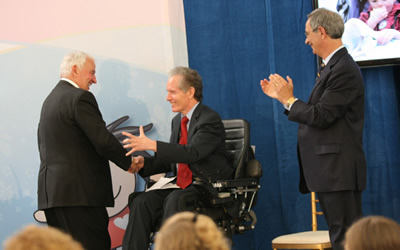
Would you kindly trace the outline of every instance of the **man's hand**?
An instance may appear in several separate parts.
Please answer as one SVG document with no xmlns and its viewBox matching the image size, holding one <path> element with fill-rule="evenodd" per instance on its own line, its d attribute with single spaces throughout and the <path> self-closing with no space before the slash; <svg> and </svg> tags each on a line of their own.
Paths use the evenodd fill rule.
<svg viewBox="0 0 400 250">
<path fill-rule="evenodd" d="M 269 77 L 269 81 L 266 79 L 260 81 L 260 84 L 262 89 L 264 93 L 272 98 L 276 99 L 282 103 L 284 105 L 286 104 L 287 100 L 291 97 L 293 97 L 293 83 L 292 79 L 288 76 L 286 77 L 287 81 L 284 78 L 277 74 L 271 74 Z"/>
<path fill-rule="evenodd" d="M 278 96 L 276 90 L 277 89 L 272 86 L 272 83 L 266 79 L 260 81 L 260 85 L 264 93 L 272 98 L 277 99 Z"/>
<path fill-rule="evenodd" d="M 157 145 L 156 141 L 152 140 L 145 136 L 143 128 L 143 126 L 140 126 L 140 134 L 139 136 L 135 136 L 127 132 L 122 132 L 123 135 L 129 137 L 129 138 L 123 140 L 124 146 L 124 148 L 131 148 L 131 150 L 125 155 L 130 155 L 135 152 L 140 151 L 150 150 L 156 152 L 157 150 Z"/>
<path fill-rule="evenodd" d="M 144 165 L 144 157 L 142 156 L 132 157 L 132 162 L 130 168 L 128 170 L 129 173 L 136 173 L 142 169 Z"/>
</svg>

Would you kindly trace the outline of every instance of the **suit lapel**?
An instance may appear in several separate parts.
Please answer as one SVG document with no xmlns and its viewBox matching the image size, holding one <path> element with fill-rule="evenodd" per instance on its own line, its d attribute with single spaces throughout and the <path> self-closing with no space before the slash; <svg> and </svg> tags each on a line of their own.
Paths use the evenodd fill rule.
<svg viewBox="0 0 400 250">
<path fill-rule="evenodd" d="M 180 119 L 181 114 L 179 114 L 173 119 L 172 126 L 172 131 L 171 138 L 171 142 L 175 143 L 179 143 L 180 131 L 180 125 L 181 117 Z"/>
<path fill-rule="evenodd" d="M 323 81 L 326 75 L 330 69 L 328 70 L 327 68 L 330 66 L 325 66 L 324 71 L 323 69 L 320 73 L 320 77 L 318 77 L 310 95 L 309 100 L 308 98 L 308 103 L 310 103 L 313 95 L 316 90 L 317 89 L 318 89 L 320 85 Z"/>
<path fill-rule="evenodd" d="M 195 130 L 194 128 L 195 128 L 199 119 L 203 106 L 200 102 L 194 111 L 191 118 L 189 125 L 188 137 L 188 141 L 190 141 L 191 136 L 194 134 Z"/>
<path fill-rule="evenodd" d="M 308 103 L 310 103 L 315 92 L 320 86 L 324 81 L 325 83 L 325 79 L 329 74 L 330 72 L 332 67 L 337 63 L 342 56 L 348 53 L 346 48 L 342 48 L 335 53 L 330 60 L 323 70 L 321 71 L 320 75 L 321 76 L 317 78 L 315 85 L 312 90 L 311 94 L 308 100 Z"/>
<path fill-rule="evenodd" d="M 201 111 L 203 107 L 203 106 L 200 102 L 192 114 L 192 115 L 191 119 L 189 123 L 188 138 L 189 142 L 191 137 L 194 133 L 195 131 L 194 127 L 195 128 L 199 119 Z M 179 143 L 180 134 L 181 114 L 180 112 L 179 114 L 175 116 L 172 122 L 172 127 L 171 142 L 174 142 Z"/>
</svg>

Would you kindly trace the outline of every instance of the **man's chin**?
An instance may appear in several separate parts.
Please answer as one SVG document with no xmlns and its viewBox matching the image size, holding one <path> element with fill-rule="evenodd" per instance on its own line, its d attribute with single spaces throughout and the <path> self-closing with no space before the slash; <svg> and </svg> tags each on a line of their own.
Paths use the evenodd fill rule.
<svg viewBox="0 0 400 250">
<path fill-rule="evenodd" d="M 177 108 L 172 106 L 171 108 L 172 112 L 176 113 L 174 112 L 180 112 Z"/>
<path fill-rule="evenodd" d="M 312 53 L 316 55 L 317 55 L 315 49 L 312 48 Z"/>
</svg>

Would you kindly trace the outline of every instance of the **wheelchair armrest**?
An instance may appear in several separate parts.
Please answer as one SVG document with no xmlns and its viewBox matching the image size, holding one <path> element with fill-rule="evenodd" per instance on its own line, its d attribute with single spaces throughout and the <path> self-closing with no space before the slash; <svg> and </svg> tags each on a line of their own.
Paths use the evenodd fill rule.
<svg viewBox="0 0 400 250">
<path fill-rule="evenodd" d="M 246 177 L 226 180 L 219 180 L 212 184 L 216 188 L 230 188 L 247 187 L 258 186 L 259 182 L 259 177 L 263 176 L 262 175 L 262 169 L 261 165 L 259 161 L 255 159 L 252 159 L 247 162 L 245 168 L 246 166 Z"/>
<path fill-rule="evenodd" d="M 200 191 L 208 200 L 212 206 L 217 206 L 223 204 L 225 204 L 234 200 L 230 193 L 221 193 L 215 188 L 214 188 L 212 183 L 201 180 L 194 180 L 191 185 L 195 185 Z"/>
<path fill-rule="evenodd" d="M 200 192 L 208 197 L 215 197 L 218 195 L 218 191 L 213 187 L 212 183 L 204 181 L 205 180 L 198 180 L 194 180 L 192 183 L 192 185 L 196 186 L 200 191 Z"/>
<path fill-rule="evenodd" d="M 259 178 L 262 174 L 262 170 L 261 165 L 257 159 L 251 159 L 246 164 L 246 177 L 242 178 L 223 180 L 218 180 L 212 183 L 204 180 L 198 179 L 194 180 L 192 184 L 198 187 L 201 193 L 207 197 L 211 199 L 213 204 L 220 204 L 232 201 L 234 199 L 231 195 L 240 194 L 246 192 L 251 192 L 255 193 L 260 188 L 259 183 Z"/>
<path fill-rule="evenodd" d="M 212 184 L 214 188 L 231 188 L 240 187 L 257 186 L 259 182 L 260 181 L 256 178 L 246 178 L 242 179 L 237 179 L 223 180 L 219 180 Z"/>
</svg>

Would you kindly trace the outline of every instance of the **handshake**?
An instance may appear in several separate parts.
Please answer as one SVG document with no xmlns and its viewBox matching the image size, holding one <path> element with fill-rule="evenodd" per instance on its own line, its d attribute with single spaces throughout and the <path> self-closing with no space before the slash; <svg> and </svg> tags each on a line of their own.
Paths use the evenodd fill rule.
<svg viewBox="0 0 400 250">
<path fill-rule="evenodd" d="M 137 173 L 142 167 L 143 169 L 144 163 L 144 157 L 142 156 L 135 156 L 137 157 L 132 157 L 132 162 L 129 169 L 128 168 L 128 172 L 134 174 L 132 173 Z"/>
<path fill-rule="evenodd" d="M 122 132 L 122 135 L 127 136 L 127 138 L 123 140 L 124 148 L 127 148 L 131 150 L 126 154 L 127 156 L 133 154 L 134 152 L 150 150 L 156 152 L 157 150 L 157 142 L 145 136 L 143 126 L 140 126 L 139 130 L 140 132 L 139 136 L 135 136 L 128 132 Z M 130 173 L 135 173 L 139 171 L 143 168 L 144 164 L 144 157 L 142 156 L 134 156 L 136 157 L 132 157 L 132 162 L 130 167 L 128 171 Z"/>
</svg>

